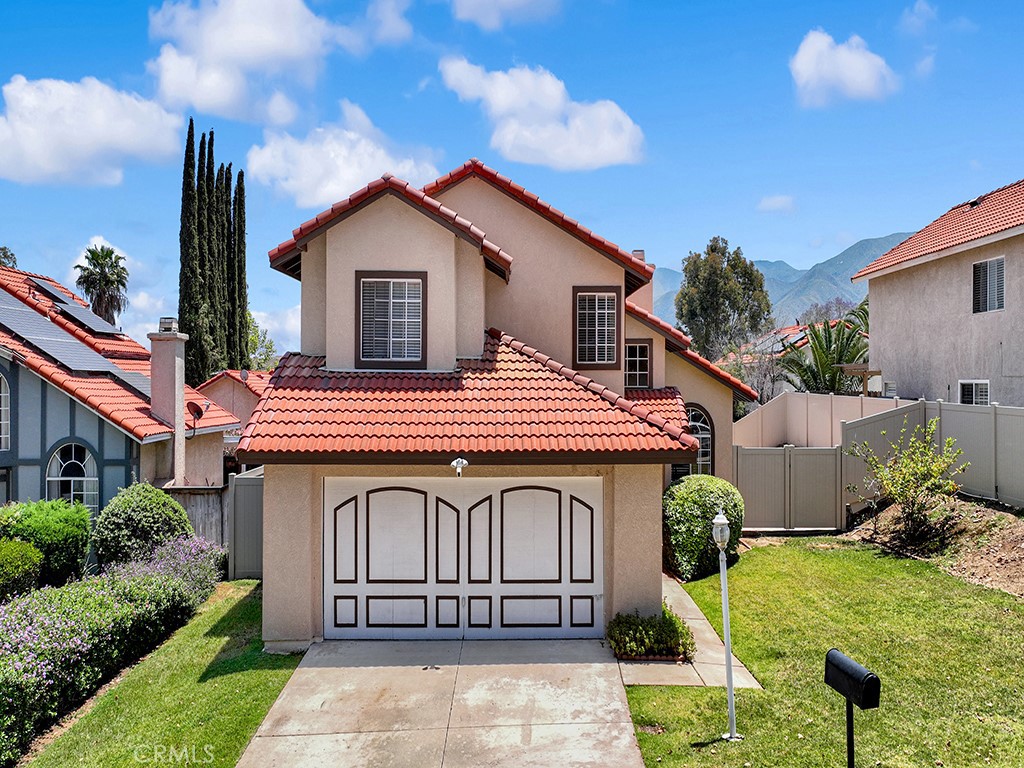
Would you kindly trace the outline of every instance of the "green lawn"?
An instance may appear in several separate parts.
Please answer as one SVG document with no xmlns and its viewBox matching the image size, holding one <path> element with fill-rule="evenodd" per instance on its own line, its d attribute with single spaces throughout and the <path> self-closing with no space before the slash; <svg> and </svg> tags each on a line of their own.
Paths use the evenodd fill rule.
<svg viewBox="0 0 1024 768">
<path fill-rule="evenodd" d="M 734 650 L 763 685 L 764 691 L 737 690 L 738 731 L 747 737 L 739 745 L 714 740 L 727 729 L 725 689 L 632 687 L 627 692 L 645 762 L 650 766 L 785 766 L 789 768 L 845 765 L 844 702 L 822 682 L 824 657 L 829 647 L 837 647 L 878 674 L 882 683 L 881 709 L 855 713 L 858 766 L 1024 766 L 1024 601 L 1003 593 L 969 585 L 923 562 L 892 558 L 873 548 L 825 539 L 802 539 L 746 552 L 729 572 Z M 721 633 L 720 587 L 717 576 L 688 584 L 686 588 Z"/>
<path fill-rule="evenodd" d="M 212 766 L 234 766 L 243 750 L 298 663 L 300 656 L 275 656 L 262 653 L 260 585 L 254 581 L 236 581 L 219 585 L 216 593 L 186 625 L 97 700 L 92 708 L 32 761 L 33 768 L 65 766 L 137 766 L 143 764 L 196 764 Z"/>
</svg>

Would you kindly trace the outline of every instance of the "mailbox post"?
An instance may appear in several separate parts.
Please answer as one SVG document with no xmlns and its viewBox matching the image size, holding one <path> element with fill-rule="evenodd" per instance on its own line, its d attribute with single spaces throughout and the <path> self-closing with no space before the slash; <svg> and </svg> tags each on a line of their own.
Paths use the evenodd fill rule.
<svg viewBox="0 0 1024 768">
<path fill-rule="evenodd" d="M 826 653 L 824 682 L 846 698 L 847 762 L 848 768 L 854 768 L 854 739 L 853 708 L 855 704 L 861 709 L 869 709 L 878 708 L 880 701 L 880 680 L 876 675 L 838 650 L 834 648 Z"/>
</svg>

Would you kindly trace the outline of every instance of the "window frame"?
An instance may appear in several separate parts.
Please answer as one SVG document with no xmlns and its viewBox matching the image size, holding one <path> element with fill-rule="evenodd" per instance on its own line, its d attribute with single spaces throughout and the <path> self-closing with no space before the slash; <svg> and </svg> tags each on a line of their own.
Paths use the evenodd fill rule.
<svg viewBox="0 0 1024 768">
<path fill-rule="evenodd" d="M 623 346 L 623 381 L 624 389 L 628 390 L 637 389 L 649 389 L 653 387 L 653 338 L 627 338 Z M 630 346 L 642 346 L 647 348 L 647 369 L 645 374 L 647 383 L 643 385 L 629 385 L 629 378 L 630 374 L 629 367 L 630 360 L 628 352 Z"/>
<path fill-rule="evenodd" d="M 60 493 L 60 484 L 66 482 L 71 484 L 71 501 L 79 501 L 95 515 L 99 513 L 102 499 L 100 478 L 101 468 L 95 451 L 88 444 L 76 439 L 69 439 L 59 444 L 50 451 L 44 474 L 44 482 L 45 496 L 47 500 L 66 498 Z M 85 461 L 81 462 L 73 458 L 66 462 L 58 455 L 67 448 L 76 448 L 82 448 L 85 454 Z M 63 476 L 62 471 L 72 463 L 80 464 L 85 474 L 81 476 Z M 57 474 L 51 474 L 51 468 L 55 460 L 60 462 Z M 51 483 L 57 483 L 58 496 L 51 495 Z M 89 504 L 85 498 L 88 494 L 95 497 L 95 504 Z M 90 459 L 95 472 L 92 476 L 87 471 Z M 81 490 L 76 492 L 76 484 L 80 484 Z M 84 498 L 76 499 L 76 494 L 80 494 Z M 85 484 L 92 483 L 91 487 Z"/>
<path fill-rule="evenodd" d="M 966 380 L 958 380 L 958 404 L 963 405 L 963 389 L 964 385 L 972 385 L 972 392 L 977 393 L 977 386 L 983 384 L 986 388 L 986 403 L 976 403 L 977 397 L 972 395 L 973 402 L 966 405 L 975 405 L 988 406 L 992 404 L 991 393 L 991 387 L 990 380 L 976 379 L 970 379 Z"/>
<path fill-rule="evenodd" d="M 622 286 L 604 285 L 606 286 L 573 286 L 571 311 L 572 315 L 572 347 L 573 367 L 577 370 L 618 370 L 622 369 L 623 349 L 622 336 L 623 317 Z M 580 362 L 579 357 L 579 324 L 579 298 L 581 294 L 613 294 L 615 299 L 615 360 L 610 362 Z"/>
<path fill-rule="evenodd" d="M 12 396 L 10 384 L 4 374 L 0 372 L 0 451 L 10 451 L 12 447 Z"/>
<path fill-rule="evenodd" d="M 972 275 L 971 279 L 972 295 L 972 314 L 976 315 L 1002 311 L 1005 311 L 1005 256 L 998 256 L 990 259 L 981 260 L 972 263 Z M 991 308 L 975 308 L 980 305 L 980 296 L 976 296 L 975 289 L 975 275 L 979 267 L 985 265 L 986 298 L 989 297 L 987 286 L 989 273 L 993 264 L 998 262 L 1002 264 L 1002 284 L 1000 287 L 997 281 L 996 294 L 997 298 L 1001 292 L 1003 299 L 1002 305 Z M 998 290 L 1001 286 L 1002 290 Z"/>
<path fill-rule="evenodd" d="M 691 412 L 695 411 L 700 413 L 706 420 L 708 427 L 708 438 L 709 442 L 708 461 L 704 463 L 707 467 L 707 472 L 696 471 L 688 468 L 698 468 L 703 464 L 700 460 L 700 448 L 694 462 L 689 464 L 673 464 L 670 468 L 670 481 L 675 482 L 687 476 L 698 474 L 715 475 L 715 450 L 716 446 L 714 422 L 708 409 L 697 403 L 686 403 L 688 419 Z M 688 469 L 677 476 L 677 467 L 687 467 Z"/>
<path fill-rule="evenodd" d="M 363 370 L 422 370 L 427 368 L 428 343 L 428 286 L 427 271 L 370 271 L 356 270 L 355 275 L 354 296 L 355 312 L 354 367 Z M 419 280 L 421 285 L 420 355 L 418 359 L 387 360 L 362 357 L 362 284 L 364 280 L 377 281 L 404 281 Z"/>
</svg>

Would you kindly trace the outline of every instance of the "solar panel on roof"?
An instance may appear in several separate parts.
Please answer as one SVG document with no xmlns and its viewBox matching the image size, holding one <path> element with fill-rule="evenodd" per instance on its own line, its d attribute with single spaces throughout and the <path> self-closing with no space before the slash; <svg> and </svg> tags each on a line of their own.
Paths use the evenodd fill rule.
<svg viewBox="0 0 1024 768">
<path fill-rule="evenodd" d="M 149 398 L 149 379 L 141 374 L 127 372 L 93 350 L 64 330 L 4 290 L 0 290 L 0 324 L 46 354 L 71 371 L 85 373 L 107 373 Z"/>
<path fill-rule="evenodd" d="M 121 333 L 121 331 L 88 309 L 77 304 L 65 303 L 60 306 L 60 310 L 73 318 L 86 328 L 96 333 L 105 334 L 116 335 Z"/>
<path fill-rule="evenodd" d="M 59 303 L 68 303 L 68 297 L 48 282 L 39 278 L 33 278 L 29 278 L 36 287 L 40 289 L 53 300 Z"/>
</svg>

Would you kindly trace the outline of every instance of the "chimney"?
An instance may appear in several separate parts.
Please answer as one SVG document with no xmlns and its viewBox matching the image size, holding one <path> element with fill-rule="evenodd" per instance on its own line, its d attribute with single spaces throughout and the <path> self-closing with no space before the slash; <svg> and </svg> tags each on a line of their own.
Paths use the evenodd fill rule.
<svg viewBox="0 0 1024 768">
<path fill-rule="evenodd" d="M 636 290 L 629 298 L 633 303 L 650 312 L 653 312 L 653 279 L 652 282 Z M 646 262 L 645 253 L 644 249 L 634 249 L 631 255 L 640 260 Z"/>
<path fill-rule="evenodd" d="M 178 487 L 185 484 L 185 435 L 184 364 L 185 344 L 189 337 L 178 332 L 177 318 L 161 317 L 158 332 L 147 335 L 151 343 L 151 410 L 154 417 L 173 427 L 172 461 L 173 465 L 173 484 Z"/>
</svg>

